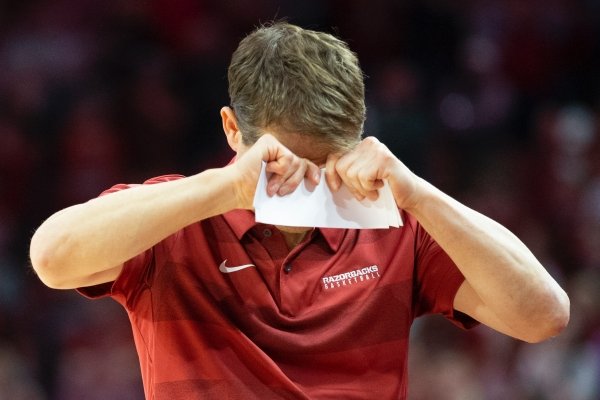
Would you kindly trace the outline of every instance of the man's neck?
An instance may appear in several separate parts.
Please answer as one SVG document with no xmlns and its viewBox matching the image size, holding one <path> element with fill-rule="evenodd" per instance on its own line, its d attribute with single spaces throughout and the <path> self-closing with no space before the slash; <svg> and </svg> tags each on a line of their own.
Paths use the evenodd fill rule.
<svg viewBox="0 0 600 400">
<path fill-rule="evenodd" d="M 282 235 L 283 235 L 287 245 L 288 249 L 291 250 L 304 240 L 309 231 L 301 232 L 297 233 L 293 233 L 281 231 Z"/>
</svg>

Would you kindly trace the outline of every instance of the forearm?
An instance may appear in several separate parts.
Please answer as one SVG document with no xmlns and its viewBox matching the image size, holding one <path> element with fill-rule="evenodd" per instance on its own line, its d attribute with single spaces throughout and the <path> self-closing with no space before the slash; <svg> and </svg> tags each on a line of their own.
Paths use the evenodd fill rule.
<svg viewBox="0 0 600 400">
<path fill-rule="evenodd" d="M 558 325 L 556 320 L 564 315 L 565 307 L 568 319 L 568 298 L 564 292 L 523 243 L 514 235 L 498 223 L 451 198 L 424 181 L 418 180 L 419 196 L 414 207 L 407 209 L 451 257 L 484 305 L 501 321 L 523 337 L 530 337 L 531 329 L 542 329 L 545 323 Z"/>
<path fill-rule="evenodd" d="M 71 286 L 69 282 L 113 268 L 142 252 L 178 230 L 197 221 L 219 214 L 235 208 L 235 195 L 231 181 L 231 172 L 227 168 L 208 170 L 196 175 L 178 180 L 151 185 L 142 185 L 100 197 L 65 209 L 53 215 L 40 226 L 32 238 L 30 251 L 32 264 L 44 282 L 54 287 Z"/>
</svg>

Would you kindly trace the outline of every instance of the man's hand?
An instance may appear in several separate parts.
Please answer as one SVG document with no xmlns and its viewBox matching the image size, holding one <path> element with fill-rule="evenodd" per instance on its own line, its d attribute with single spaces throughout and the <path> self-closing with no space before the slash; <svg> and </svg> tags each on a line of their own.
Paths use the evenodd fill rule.
<svg viewBox="0 0 600 400">
<path fill-rule="evenodd" d="M 305 178 L 316 185 L 320 179 L 320 169 L 311 161 L 297 156 L 284 146 L 273 136 L 269 134 L 265 134 L 257 140 L 255 144 L 242 154 L 240 158 L 231 166 L 235 171 L 236 180 L 235 186 L 238 208 L 252 209 L 255 191 L 261 169 L 262 160 L 267 163 L 266 171 L 271 174 L 268 181 L 267 190 L 268 195 L 272 196 L 276 194 L 282 196 L 293 192 Z"/>
<path fill-rule="evenodd" d="M 415 204 L 418 190 L 419 179 L 382 143 L 374 137 L 366 137 L 351 151 L 344 154 L 330 154 L 326 163 L 326 178 L 331 190 L 337 191 L 343 182 L 358 200 L 368 199 L 375 200 L 378 196 L 378 191 L 383 185 L 383 180 L 388 180 L 391 189 L 398 207 L 404 209 L 409 208 Z"/>
</svg>

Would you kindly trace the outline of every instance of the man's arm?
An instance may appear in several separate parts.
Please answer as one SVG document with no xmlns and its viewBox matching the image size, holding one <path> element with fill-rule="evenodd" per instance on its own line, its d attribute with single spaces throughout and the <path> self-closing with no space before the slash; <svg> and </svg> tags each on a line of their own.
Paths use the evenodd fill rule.
<svg viewBox="0 0 600 400">
<path fill-rule="evenodd" d="M 424 228 L 452 259 L 465 277 L 465 281 L 458 291 L 453 305 L 456 309 L 499 331 L 529 342 L 538 342 L 558 334 L 569 321 L 569 300 L 566 294 L 521 241 L 500 224 L 467 207 L 443 193 L 411 172 L 381 143 L 374 138 L 366 138 L 353 151 L 342 156 L 333 156 L 328 160 L 326 174 L 328 182 L 334 191 L 342 181 L 349 186 L 357 198 L 374 197 L 383 180 L 387 178 L 398 206 L 414 216 Z"/>
<path fill-rule="evenodd" d="M 279 183 L 284 182 L 295 188 L 305 176 L 312 181 L 318 180 L 318 167 L 306 160 L 298 158 L 271 136 L 265 134 L 235 163 L 223 168 L 208 170 L 193 176 L 172 181 L 150 185 L 142 185 L 103 196 L 65 209 L 48 218 L 36 231 L 31 241 L 30 256 L 33 267 L 42 281 L 50 287 L 64 289 L 86 286 L 112 281 L 119 275 L 124 262 L 141 253 L 175 232 L 195 222 L 238 208 L 251 208 L 261 163 L 265 161 L 273 175 L 271 179 Z"/>
<path fill-rule="evenodd" d="M 461 204 L 424 181 L 418 180 L 418 200 L 405 210 L 414 215 L 424 228 L 450 256 L 464 275 L 466 280 L 457 292 L 454 302 L 454 308 L 497 330 L 528 342 L 538 342 L 557 335 L 569 322 L 569 300 L 566 294 L 521 241 L 504 227 L 487 217 Z"/>
<path fill-rule="evenodd" d="M 40 226 L 32 238 L 30 250 L 31 261 L 41 280 L 50 287 L 64 289 L 92 285 L 114 280 L 120 272 L 123 263 L 144 251 L 176 231 L 196 221 L 227 211 L 235 206 L 235 198 L 231 183 L 231 169 L 226 168 L 209 170 L 187 178 L 151 185 L 142 185 L 110 194 L 67 208 L 53 215 Z"/>
</svg>

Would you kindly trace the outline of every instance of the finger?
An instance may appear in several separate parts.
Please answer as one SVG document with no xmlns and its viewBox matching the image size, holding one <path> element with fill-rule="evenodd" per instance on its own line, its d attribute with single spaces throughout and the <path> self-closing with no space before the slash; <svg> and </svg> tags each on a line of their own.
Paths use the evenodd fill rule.
<svg viewBox="0 0 600 400">
<path fill-rule="evenodd" d="M 281 188 L 288 180 L 299 168 L 303 167 L 301 159 L 294 155 L 290 151 L 290 153 L 266 165 L 266 171 L 271 173 L 271 176 L 268 182 L 267 189 L 267 193 L 271 196 L 281 191 Z M 289 189 L 286 188 L 284 191 Z M 304 173 L 303 169 L 302 173 Z"/>
<path fill-rule="evenodd" d="M 320 168 L 308 159 L 300 159 L 300 166 L 291 174 L 287 177 L 278 190 L 278 194 L 282 196 L 293 192 L 302 183 L 305 178 L 313 185 L 308 185 L 307 188 L 312 191 L 319 182 L 320 180 Z"/>
<path fill-rule="evenodd" d="M 329 154 L 326 161 L 325 173 L 326 181 L 330 188 L 333 192 L 338 191 L 342 183 L 342 179 L 338 173 L 336 169 L 336 164 L 341 156 L 338 154 Z"/>
<path fill-rule="evenodd" d="M 263 161 L 269 163 L 273 162 L 278 163 L 287 159 L 292 155 L 293 155 L 291 151 L 277 140 L 275 137 L 268 133 L 266 133 L 260 137 L 255 144 L 256 146 L 260 143 L 260 147 L 262 148 L 262 157 Z"/>
<path fill-rule="evenodd" d="M 291 175 L 300 164 L 300 159 L 290 150 L 278 141 L 276 138 L 269 134 L 265 134 L 258 140 L 262 140 L 266 143 L 266 147 L 263 153 L 263 159 L 267 164 L 266 171 L 284 177 L 284 179 Z"/>
<path fill-rule="evenodd" d="M 364 195 L 368 200 L 375 201 L 379 197 L 378 188 L 379 185 L 377 184 L 378 180 L 374 179 L 369 175 L 359 173 L 358 177 L 357 184 L 360 188 L 360 193 Z"/>
<path fill-rule="evenodd" d="M 383 181 L 378 178 L 378 170 L 374 165 L 374 163 L 367 160 L 365 163 L 366 165 L 358 166 L 358 172 L 356 182 L 357 187 L 360 187 L 360 192 L 366 196 L 370 200 L 375 201 L 379 196 L 378 190 L 383 186 Z"/>
<path fill-rule="evenodd" d="M 262 161 L 266 163 L 265 171 L 268 173 L 267 194 L 270 196 L 274 195 L 278 190 L 283 180 L 282 176 L 285 172 L 287 168 L 286 166 L 290 164 L 294 156 L 289 149 L 284 146 L 274 137 L 268 133 L 264 133 L 252 147 L 252 150 L 260 152 Z"/>
<path fill-rule="evenodd" d="M 355 163 L 345 170 L 343 174 L 340 175 L 343 181 L 346 186 L 354 196 L 356 198 L 361 201 L 366 198 L 373 201 L 379 197 L 378 189 L 383 186 L 383 182 L 373 178 L 374 174 L 372 170 L 372 165 L 365 166 L 364 163 Z"/>
<path fill-rule="evenodd" d="M 278 195 L 283 196 L 292 192 L 293 192 L 304 179 L 307 169 L 307 164 L 305 160 L 298 159 L 299 161 L 299 165 L 291 171 L 291 172 L 283 181 L 277 193 Z"/>
<path fill-rule="evenodd" d="M 275 159 L 267 163 L 266 167 L 266 171 L 275 174 L 283 176 L 289 175 L 294 171 L 290 171 L 290 168 L 293 168 L 294 164 L 298 165 L 299 159 L 294 154 L 289 151 L 286 152 L 282 151 L 280 155 Z"/>
<path fill-rule="evenodd" d="M 342 161 L 346 161 L 348 159 L 342 159 L 338 164 L 337 170 L 339 175 L 343 182 L 350 191 L 358 198 L 357 195 L 364 197 L 367 191 L 364 190 L 360 184 L 358 177 L 359 167 L 355 164 L 342 164 Z"/>
<path fill-rule="evenodd" d="M 309 180 L 309 182 L 310 182 L 315 185 L 315 186 L 319 184 L 321 176 L 321 169 L 315 164 L 309 160 L 305 159 L 307 165 L 307 169 L 305 174 L 305 178 Z"/>
<path fill-rule="evenodd" d="M 271 174 L 271 175 L 268 180 L 267 185 L 267 194 L 268 196 L 272 196 L 276 194 L 280 188 L 283 182 L 283 180 L 282 176 L 274 174 Z"/>
<path fill-rule="evenodd" d="M 364 194 L 346 185 L 349 192 L 359 201 L 361 201 L 365 199 L 366 197 Z"/>
</svg>

